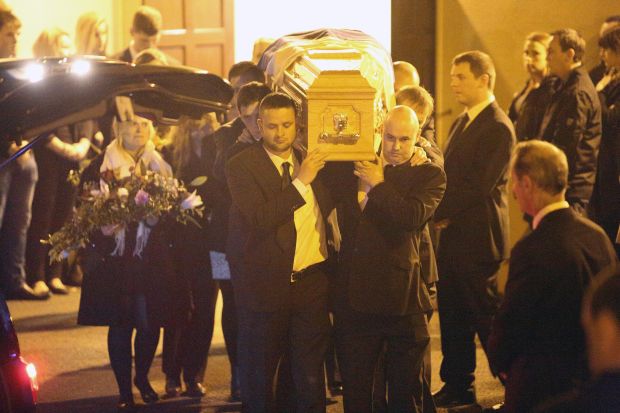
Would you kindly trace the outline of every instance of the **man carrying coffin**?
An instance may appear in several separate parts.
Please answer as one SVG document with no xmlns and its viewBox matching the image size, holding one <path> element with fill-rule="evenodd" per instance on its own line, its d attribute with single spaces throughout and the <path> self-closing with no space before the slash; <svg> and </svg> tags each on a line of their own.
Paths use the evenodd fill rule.
<svg viewBox="0 0 620 413">
<path fill-rule="evenodd" d="M 276 406 L 273 390 L 274 377 L 284 354 L 288 357 L 296 394 L 296 412 L 325 412 L 325 392 L 323 363 L 330 331 L 327 301 L 328 282 L 325 272 L 325 262 L 328 257 L 328 238 L 331 234 L 327 221 L 334 204 L 316 174 L 324 167 L 326 154 L 315 151 L 309 153 L 302 162 L 301 155 L 291 147 L 296 136 L 296 104 L 289 96 L 281 93 L 271 93 L 260 102 L 258 124 L 262 139 L 231 158 L 226 165 L 226 174 L 232 200 L 229 234 L 243 240 L 242 251 L 226 251 L 239 258 L 240 272 L 232 277 L 236 301 L 243 303 L 244 310 L 240 330 L 242 337 L 251 337 L 251 343 L 242 339 L 247 346 L 240 354 L 242 366 L 242 399 L 244 412 L 282 412 L 282 406 Z"/>
<path fill-rule="evenodd" d="M 425 346 L 429 346 L 429 337 L 425 314 L 431 307 L 429 295 L 420 273 L 419 245 L 422 231 L 443 196 L 446 184 L 446 178 L 441 168 L 429 162 L 413 167 L 410 161 L 420 129 L 414 110 L 404 106 L 398 106 L 388 113 L 384 126 L 382 145 L 382 157 L 374 162 L 356 162 L 354 174 L 360 179 L 340 184 L 339 215 L 343 227 L 343 239 L 340 262 L 341 266 L 334 288 L 335 321 L 339 359 L 343 381 L 345 412 L 372 412 L 372 388 L 373 374 L 378 356 L 387 343 L 386 366 L 388 389 L 388 410 L 396 412 L 416 412 L 416 407 L 412 396 L 413 382 L 419 378 Z"/>
</svg>

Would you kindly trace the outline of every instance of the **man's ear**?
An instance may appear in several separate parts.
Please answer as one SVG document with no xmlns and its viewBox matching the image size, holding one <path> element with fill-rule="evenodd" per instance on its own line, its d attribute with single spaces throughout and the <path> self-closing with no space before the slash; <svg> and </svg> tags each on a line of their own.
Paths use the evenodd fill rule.
<svg viewBox="0 0 620 413">
<path fill-rule="evenodd" d="M 479 78 L 487 89 L 490 89 L 490 83 L 489 85 L 490 80 L 490 76 L 486 73 L 483 73 Z"/>
<path fill-rule="evenodd" d="M 567 55 L 570 61 L 570 62 L 574 62 L 575 52 L 576 51 L 572 48 L 569 48 L 566 52 Z"/>
<path fill-rule="evenodd" d="M 263 123 L 261 118 L 257 118 L 256 122 L 260 132 L 261 132 L 261 136 L 263 133 Z"/>
</svg>

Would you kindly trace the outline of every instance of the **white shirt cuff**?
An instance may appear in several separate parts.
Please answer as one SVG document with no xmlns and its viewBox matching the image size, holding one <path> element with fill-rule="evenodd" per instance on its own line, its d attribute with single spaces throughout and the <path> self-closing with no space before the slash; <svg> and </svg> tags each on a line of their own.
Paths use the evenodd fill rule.
<svg viewBox="0 0 620 413">
<path fill-rule="evenodd" d="M 309 185 L 307 186 L 301 182 L 298 178 L 295 178 L 292 182 L 292 183 L 297 189 L 300 194 L 300 195 L 304 196 L 310 189 L 310 187 Z"/>
</svg>

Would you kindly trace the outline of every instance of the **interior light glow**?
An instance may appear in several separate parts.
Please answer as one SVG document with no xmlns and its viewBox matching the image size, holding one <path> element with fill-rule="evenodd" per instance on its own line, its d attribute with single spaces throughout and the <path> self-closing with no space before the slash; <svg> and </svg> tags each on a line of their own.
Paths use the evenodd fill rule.
<svg viewBox="0 0 620 413">
<path fill-rule="evenodd" d="M 43 65 L 36 63 L 32 63 L 25 67 L 25 73 L 28 80 L 32 82 L 37 82 L 43 79 L 44 77 L 45 70 Z"/>
<path fill-rule="evenodd" d="M 91 69 L 91 63 L 85 60 L 78 60 L 74 62 L 73 61 L 71 68 L 71 72 L 80 76 L 86 75 Z"/>
</svg>

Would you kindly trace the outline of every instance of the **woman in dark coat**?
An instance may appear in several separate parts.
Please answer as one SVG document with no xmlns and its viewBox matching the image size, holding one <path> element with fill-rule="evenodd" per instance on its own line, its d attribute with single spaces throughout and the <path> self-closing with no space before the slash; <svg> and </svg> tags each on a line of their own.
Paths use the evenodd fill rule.
<svg viewBox="0 0 620 413">
<path fill-rule="evenodd" d="M 171 258 L 172 245 L 166 229 L 168 225 L 163 218 L 160 222 L 147 221 L 124 228 L 117 226 L 106 227 L 93 236 L 85 251 L 84 276 L 78 319 L 80 325 L 109 326 L 108 337 L 108 352 L 120 393 L 118 409 L 123 412 L 135 411 L 131 382 L 132 354 L 131 342 L 134 328 L 136 332 L 134 343 L 135 369 L 134 382 L 145 403 L 155 403 L 159 397 L 149 383 L 148 374 L 159 341 L 160 327 L 176 322 L 187 313 L 187 306 L 182 305 L 180 298 L 186 289 L 182 281 L 176 280 Z M 93 161 L 83 173 L 82 182 L 99 182 L 100 173 L 112 170 L 116 176 L 125 177 L 140 161 L 149 169 L 166 176 L 171 176 L 171 168 L 155 150 L 151 138 L 154 131 L 151 121 L 136 116 L 134 121 L 119 122 L 115 125 L 116 137 L 108 146 L 104 154 Z M 120 252 L 115 239 L 119 231 L 125 231 L 125 245 Z"/>
<path fill-rule="evenodd" d="M 547 48 L 551 40 L 551 34 L 540 32 L 535 32 L 528 35 L 525 42 L 523 52 L 523 62 L 529 76 L 523 89 L 514 95 L 508 114 L 515 126 L 516 137 L 519 141 L 537 138 L 544 114 L 553 93 L 553 87 L 555 78 L 548 76 L 548 71 L 546 59 L 547 55 Z"/>
<path fill-rule="evenodd" d="M 181 390 L 181 374 L 186 387 L 185 394 L 190 397 L 202 397 L 206 393 L 203 384 L 214 327 L 216 302 L 218 294 L 218 282 L 212 278 L 211 264 L 209 250 L 210 226 L 209 228 L 210 203 L 214 198 L 212 182 L 209 180 L 196 188 L 205 203 L 206 211 L 199 221 L 201 228 L 194 225 L 178 225 L 175 234 L 174 262 L 177 274 L 187 280 L 192 305 L 189 318 L 184 323 L 164 328 L 162 367 L 166 377 L 166 397 L 179 397 Z M 198 177 L 210 175 L 206 169 L 208 153 L 203 150 L 202 142 L 205 136 L 211 134 L 219 125 L 214 113 L 206 113 L 201 120 L 182 118 L 173 136 L 172 144 L 164 147 L 162 151 L 164 157 L 173 167 L 175 177 L 188 184 Z"/>
</svg>

